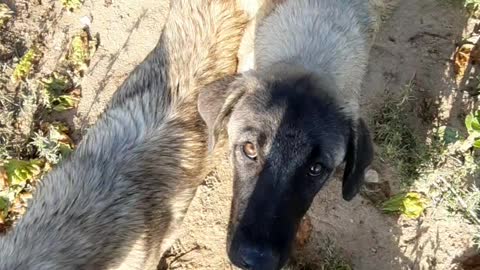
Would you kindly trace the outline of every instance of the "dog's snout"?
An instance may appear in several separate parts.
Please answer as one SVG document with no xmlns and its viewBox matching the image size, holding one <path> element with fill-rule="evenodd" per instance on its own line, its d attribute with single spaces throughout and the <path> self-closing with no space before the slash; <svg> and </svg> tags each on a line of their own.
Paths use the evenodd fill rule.
<svg viewBox="0 0 480 270">
<path fill-rule="evenodd" d="M 275 254 L 271 248 L 263 248 L 252 246 L 245 245 L 238 248 L 238 254 L 236 254 L 237 260 L 233 260 L 239 263 L 236 266 L 246 270 L 275 270 L 278 268 L 279 258 Z"/>
</svg>

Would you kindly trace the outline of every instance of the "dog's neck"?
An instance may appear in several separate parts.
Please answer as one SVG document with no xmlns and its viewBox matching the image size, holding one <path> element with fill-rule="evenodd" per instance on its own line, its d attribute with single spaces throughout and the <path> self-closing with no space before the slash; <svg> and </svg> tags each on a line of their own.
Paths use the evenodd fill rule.
<svg viewBox="0 0 480 270">
<path fill-rule="evenodd" d="M 366 68 L 369 50 L 369 39 L 368 32 L 373 22 L 368 12 L 368 1 L 352 1 L 360 3 L 345 3 L 351 1 L 323 0 L 304 0 L 300 1 L 287 1 L 276 8 L 258 27 L 255 43 L 255 69 L 262 74 L 268 72 L 281 62 L 285 68 L 289 66 L 300 67 L 316 75 L 324 81 L 333 80 L 342 97 L 348 100 L 356 100 Z"/>
</svg>

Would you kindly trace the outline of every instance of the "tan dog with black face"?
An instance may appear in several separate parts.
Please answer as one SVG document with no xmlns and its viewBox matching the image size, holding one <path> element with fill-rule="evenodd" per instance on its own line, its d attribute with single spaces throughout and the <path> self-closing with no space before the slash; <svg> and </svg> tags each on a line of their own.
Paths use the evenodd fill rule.
<svg viewBox="0 0 480 270">
<path fill-rule="evenodd" d="M 345 164 L 342 195 L 345 200 L 351 200 L 359 191 L 366 169 L 373 159 L 373 147 L 367 126 L 359 116 L 358 98 L 366 70 L 372 36 L 377 26 L 379 2 L 364 0 L 285 0 L 264 3 L 266 18 L 256 18 L 249 28 L 253 33 L 247 33 L 240 50 L 240 69 L 243 73 L 211 84 L 208 89 L 200 94 L 198 103 L 200 114 L 209 127 L 209 143 L 212 150 L 223 130 L 227 131 L 234 177 L 234 191 L 228 252 L 232 263 L 243 269 L 273 270 L 282 268 L 288 259 L 292 243 L 300 221 L 310 206 L 314 197 L 339 166 Z"/>
</svg>

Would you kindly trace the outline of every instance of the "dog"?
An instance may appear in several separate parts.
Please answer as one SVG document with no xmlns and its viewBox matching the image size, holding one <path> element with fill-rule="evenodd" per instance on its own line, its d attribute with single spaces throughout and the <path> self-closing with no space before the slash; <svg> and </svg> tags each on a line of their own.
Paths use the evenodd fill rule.
<svg viewBox="0 0 480 270">
<path fill-rule="evenodd" d="M 342 196 L 347 201 L 352 200 L 359 192 L 363 182 L 365 172 L 373 160 L 373 145 L 368 127 L 360 115 L 358 102 L 363 78 L 366 72 L 370 46 L 380 24 L 379 15 L 384 8 L 379 0 L 265 0 L 255 6 L 261 9 L 260 17 L 250 14 L 254 18 L 246 34 L 239 53 L 240 58 L 245 57 L 239 67 L 240 74 L 226 77 L 209 85 L 199 96 L 198 107 L 202 118 L 208 126 L 210 151 L 214 152 L 218 141 L 226 134 L 233 171 L 233 185 L 234 189 L 227 247 L 230 261 L 239 268 L 270 270 L 279 269 L 286 264 L 299 223 L 309 208 L 315 196 L 338 169 L 344 166 Z M 238 0 L 245 3 L 249 0 Z"/>
<path fill-rule="evenodd" d="M 197 96 L 204 86 L 229 74 L 235 74 L 237 64 L 236 56 L 247 18 L 243 12 L 238 9 L 234 0 L 172 0 L 168 17 L 158 45 L 129 76 L 112 98 L 106 110 L 84 138 L 75 152 L 44 178 L 37 187 L 26 213 L 14 228 L 0 239 L 0 266 L 1 270 L 148 269 L 156 269 L 162 255 L 175 238 L 175 231 L 180 225 L 198 186 L 204 178 L 208 167 L 206 137 L 206 128 L 197 111 Z"/>
</svg>

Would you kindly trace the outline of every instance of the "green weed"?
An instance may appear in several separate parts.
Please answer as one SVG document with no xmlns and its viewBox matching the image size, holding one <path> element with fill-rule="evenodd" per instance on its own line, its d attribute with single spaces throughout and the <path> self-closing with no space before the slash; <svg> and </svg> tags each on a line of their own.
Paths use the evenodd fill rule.
<svg viewBox="0 0 480 270">
<path fill-rule="evenodd" d="M 428 199 L 421 194 L 416 192 L 410 192 L 398 194 L 394 196 L 385 202 L 384 202 L 382 206 L 382 210 L 387 213 L 397 213 L 402 214 L 409 218 L 413 218 L 414 219 L 420 217 L 424 210 L 428 205 Z"/>
<path fill-rule="evenodd" d="M 421 169 L 423 165 L 431 160 L 433 156 L 432 149 L 418 138 L 408 123 L 408 116 L 410 113 L 406 108 L 412 86 L 408 86 L 403 95 L 398 98 L 391 96 L 385 97 L 385 102 L 373 118 L 373 134 L 374 140 L 380 147 L 380 158 L 390 163 L 396 170 L 404 187 L 411 186 L 420 175 Z"/>
<path fill-rule="evenodd" d="M 98 44 L 95 38 L 92 39 L 86 30 L 82 30 L 82 31 L 75 35 L 74 35 L 70 44 L 70 48 L 66 56 L 67 61 L 72 70 L 82 76 L 87 69 L 91 58 L 95 52 Z"/>
<path fill-rule="evenodd" d="M 21 59 L 15 68 L 13 73 L 12 76 L 12 80 L 15 82 L 23 80 L 28 76 L 32 69 L 40 54 L 38 50 L 36 48 L 32 48 L 27 51 L 27 52 Z"/>
<path fill-rule="evenodd" d="M 31 143 L 36 149 L 39 157 L 44 158 L 51 164 L 55 164 L 60 163 L 61 159 L 65 157 L 71 153 L 73 148 L 73 144 L 71 140 L 67 134 L 68 132 L 68 127 L 60 123 L 56 123 L 48 125 L 46 132 L 42 132 L 36 133 Z"/>
<path fill-rule="evenodd" d="M 83 0 L 62 0 L 62 5 L 67 9 L 71 11 L 72 11 L 81 7 L 83 3 Z"/>
<path fill-rule="evenodd" d="M 0 3 L 0 27 L 1 27 L 10 20 L 13 14 L 13 13 L 7 5 L 3 3 Z"/>
<path fill-rule="evenodd" d="M 43 87 L 43 103 L 46 108 L 55 111 L 60 112 L 68 110 L 75 108 L 78 104 L 79 100 L 79 96 L 78 91 L 75 91 L 73 82 L 68 76 L 59 74 L 55 72 L 48 77 L 41 80 Z"/>
</svg>

